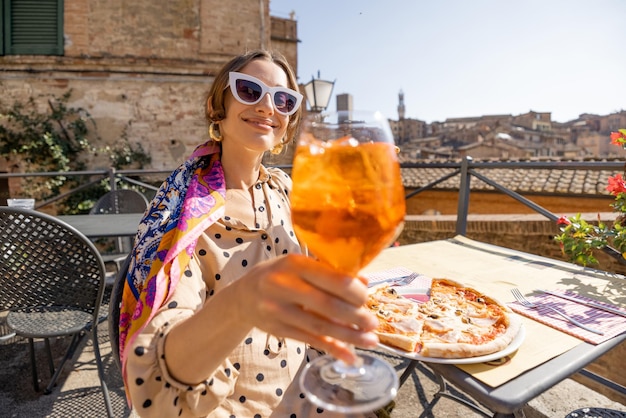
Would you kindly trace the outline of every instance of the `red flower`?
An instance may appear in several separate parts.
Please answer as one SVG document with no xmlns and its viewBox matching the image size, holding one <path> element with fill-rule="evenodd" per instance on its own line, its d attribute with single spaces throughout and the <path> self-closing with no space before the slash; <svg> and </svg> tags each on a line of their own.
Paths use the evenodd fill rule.
<svg viewBox="0 0 626 418">
<path fill-rule="evenodd" d="M 571 222 L 567 216 L 561 216 L 557 221 L 557 225 L 567 225 L 571 224 Z"/>
<path fill-rule="evenodd" d="M 613 132 L 610 134 L 611 144 L 614 145 L 623 146 L 626 142 L 626 131 L 625 129 L 621 129 L 617 132 Z"/>
<path fill-rule="evenodd" d="M 626 192 L 626 183 L 623 179 L 621 173 L 616 175 L 608 178 L 608 183 L 607 189 L 611 195 L 616 196 L 621 193 Z"/>
</svg>

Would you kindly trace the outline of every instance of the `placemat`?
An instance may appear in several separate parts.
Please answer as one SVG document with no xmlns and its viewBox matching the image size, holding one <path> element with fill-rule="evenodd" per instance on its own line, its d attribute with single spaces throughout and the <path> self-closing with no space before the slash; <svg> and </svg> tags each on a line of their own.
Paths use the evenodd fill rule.
<svg viewBox="0 0 626 418">
<path fill-rule="evenodd" d="M 517 287 L 525 294 L 533 294 L 533 289 L 544 288 L 551 289 L 564 287 L 565 282 L 571 287 L 582 286 L 586 289 L 596 289 L 600 293 L 609 288 L 614 289 L 604 300 L 626 308 L 626 304 L 619 303 L 626 297 L 626 289 L 621 281 L 610 275 L 587 274 L 583 267 L 489 245 L 458 236 L 451 240 L 440 240 L 385 249 L 365 270 L 365 274 L 402 266 L 433 278 L 442 277 L 449 278 L 479 290 L 504 303 L 515 301 L 510 288 Z M 474 378 L 491 387 L 497 387 L 585 342 L 580 339 L 517 313 L 523 321 L 526 332 L 525 340 L 517 352 L 496 362 L 483 363 L 457 366 Z"/>
<path fill-rule="evenodd" d="M 626 331 L 626 318 L 606 311 L 548 294 L 525 296 L 531 302 L 542 305 L 537 308 L 531 308 L 525 307 L 518 302 L 514 302 L 507 304 L 511 309 L 520 314 L 592 344 L 599 344 L 616 336 Z M 557 308 L 582 323 L 603 332 L 605 335 L 599 335 L 583 329 L 568 321 L 553 311 L 549 307 Z M 574 297 L 583 301 L 602 303 L 564 290 L 553 290 L 553 292 Z M 604 305 L 626 312 L 616 306 L 604 303 Z"/>
</svg>

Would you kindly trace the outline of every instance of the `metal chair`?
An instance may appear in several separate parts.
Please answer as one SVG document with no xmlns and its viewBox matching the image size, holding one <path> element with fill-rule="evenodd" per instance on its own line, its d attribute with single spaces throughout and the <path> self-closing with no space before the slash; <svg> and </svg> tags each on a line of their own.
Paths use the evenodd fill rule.
<svg viewBox="0 0 626 418">
<path fill-rule="evenodd" d="M 139 192 L 129 189 L 118 189 L 107 192 L 99 199 L 90 211 L 90 214 L 110 214 L 133 213 L 143 213 L 147 208 L 149 203 L 146 197 Z M 115 243 L 115 252 L 103 254 L 104 263 L 114 263 L 116 271 L 120 271 L 121 265 L 129 251 L 132 245 L 132 239 L 128 237 L 118 237 Z"/>
<path fill-rule="evenodd" d="M 148 205 L 148 200 L 142 193 L 129 189 L 116 189 L 106 193 L 101 197 L 99 199 L 90 211 L 90 214 L 109 214 L 132 213 L 143 213 L 146 209 Z"/>
<path fill-rule="evenodd" d="M 11 330 L 6 323 L 6 321 L 4 317 L 0 322 L 0 344 L 2 343 L 9 342 L 16 337 L 16 333 Z"/>
<path fill-rule="evenodd" d="M 87 333 L 91 334 L 95 358 L 108 416 L 113 416 L 108 389 L 105 382 L 97 332 L 97 324 L 106 319 L 106 314 L 101 319 L 99 310 L 102 303 L 106 273 L 103 260 L 93 243 L 73 227 L 51 216 L 27 209 L 0 207 L 0 307 L 9 310 L 6 323 L 18 336 L 28 339 L 35 391 L 39 390 L 38 376 L 36 364 L 34 339 L 44 339 L 47 351 L 51 377 L 44 393 L 51 392 L 67 361 L 72 358 L 81 340 Z M 50 347 L 50 337 L 72 337 L 68 349 L 59 365 L 55 368 Z"/>
<path fill-rule="evenodd" d="M 620 411 L 606 408 L 586 407 L 571 412 L 564 418 L 626 418 L 626 411 Z"/>
<path fill-rule="evenodd" d="M 125 259 L 120 268 L 112 287 L 109 306 L 108 325 L 109 335 L 112 353 L 116 363 L 120 370 L 122 370 L 119 352 L 119 332 L 120 310 L 124 285 L 132 256 L 130 253 Z"/>
</svg>

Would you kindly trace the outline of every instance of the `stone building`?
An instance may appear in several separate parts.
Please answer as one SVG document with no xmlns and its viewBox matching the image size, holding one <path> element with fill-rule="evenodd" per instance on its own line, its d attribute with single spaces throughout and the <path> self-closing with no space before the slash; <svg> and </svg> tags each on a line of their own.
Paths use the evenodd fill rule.
<svg viewBox="0 0 626 418">
<path fill-rule="evenodd" d="M 470 156 L 479 159 L 514 159 L 531 157 L 534 154 L 526 148 L 512 140 L 508 136 L 492 133 L 487 135 L 479 137 L 477 141 L 470 144 L 458 147 L 456 150 L 460 157 Z"/>
<path fill-rule="evenodd" d="M 551 131 L 552 129 L 551 112 L 540 112 L 528 111 L 530 112 L 514 117 L 513 120 L 513 124 L 520 126 L 533 130 L 538 131 Z"/>
<path fill-rule="evenodd" d="M 590 154 L 599 157 L 613 157 L 617 156 L 622 157 L 626 157 L 626 150 L 620 148 L 610 144 L 607 140 L 607 133 L 626 127 L 626 111 L 621 111 L 605 116 L 584 114 L 576 121 L 570 125 L 571 139 L 580 147 L 585 150 Z"/>
<path fill-rule="evenodd" d="M 426 129 L 427 125 L 426 122 L 417 119 L 409 118 L 405 118 L 405 113 L 406 111 L 404 101 L 404 95 L 403 91 L 400 91 L 398 97 L 399 101 L 397 109 L 398 109 L 398 120 L 389 119 L 390 127 L 397 145 L 401 145 L 406 143 L 413 139 L 425 137 L 427 132 Z"/>
<path fill-rule="evenodd" d="M 0 21 L 5 24 L 0 49 L 0 99 L 5 106 L 34 96 L 44 108 L 51 96 L 58 97 L 71 89 L 69 105 L 86 109 L 96 119 L 99 137 L 110 144 L 125 135 L 131 142 L 139 142 L 152 159 L 152 169 L 172 169 L 201 142 L 207 138 L 204 108 L 207 93 L 215 73 L 232 56 L 258 47 L 281 51 L 297 69 L 297 25 L 295 20 L 272 17 L 269 13 L 270 0 L 239 0 L 235 3 L 216 0 L 172 0 L 168 2 L 107 0 L 42 0 L 38 2 L 24 2 L 5 0 Z M 109 161 L 93 161 L 93 168 L 106 166 Z M 0 162 L 0 172 L 9 169 Z"/>
<path fill-rule="evenodd" d="M 398 109 L 401 116 L 397 121 L 389 120 L 396 142 L 400 147 L 405 161 L 438 158 L 458 158 L 468 156 L 479 158 L 499 158 L 504 160 L 529 157 L 570 159 L 626 157 L 626 150 L 611 145 L 609 139 L 610 133 L 626 126 L 626 114 L 624 110 L 607 115 L 597 115 L 581 114 L 578 119 L 562 123 L 552 121 L 550 112 L 541 113 L 532 111 L 519 115 L 487 115 L 457 118 L 449 118 L 442 122 L 426 123 L 418 120 L 404 117 L 403 96 L 401 92 Z"/>
</svg>

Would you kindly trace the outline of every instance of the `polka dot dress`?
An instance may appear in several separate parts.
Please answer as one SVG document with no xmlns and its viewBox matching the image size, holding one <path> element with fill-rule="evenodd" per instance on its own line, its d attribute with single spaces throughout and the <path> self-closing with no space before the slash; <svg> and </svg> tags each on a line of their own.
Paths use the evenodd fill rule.
<svg viewBox="0 0 626 418">
<path fill-rule="evenodd" d="M 158 312 L 153 320 L 137 338 L 127 362 L 129 389 L 135 412 L 142 417 L 222 417 L 226 418 L 273 417 L 340 417 L 344 414 L 335 414 L 316 407 L 306 400 L 297 383 L 297 376 L 308 359 L 319 354 L 297 341 L 280 339 L 258 329 L 253 329 L 250 333 L 213 374 L 200 384 L 191 386 L 176 380 L 169 373 L 165 363 L 163 346 L 165 337 L 173 325 L 191 315 L 210 299 L 219 296 L 220 289 L 239 277 L 257 263 L 286 254 L 301 252 L 291 224 L 288 197 L 292 182 L 285 173 L 275 168 L 265 170 L 263 166 L 259 180 L 251 189 L 255 213 L 253 225 L 247 225 L 229 214 L 227 203 L 225 218 L 213 225 L 199 238 L 191 264 L 167 303 Z"/>
</svg>

